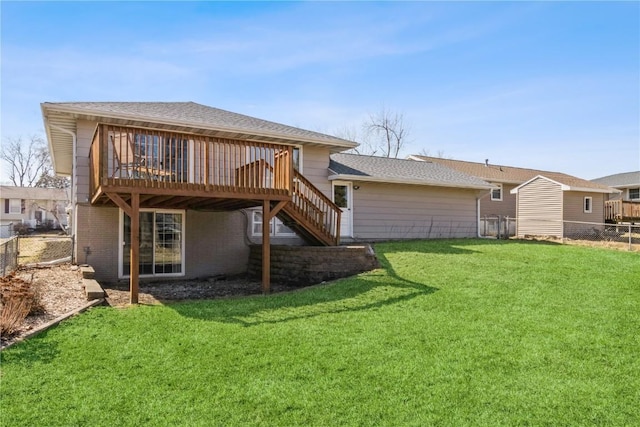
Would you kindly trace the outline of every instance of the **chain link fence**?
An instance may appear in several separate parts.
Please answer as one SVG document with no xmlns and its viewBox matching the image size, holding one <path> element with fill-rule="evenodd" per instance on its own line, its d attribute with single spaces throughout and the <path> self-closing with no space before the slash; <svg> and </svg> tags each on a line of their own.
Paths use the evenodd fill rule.
<svg viewBox="0 0 640 427">
<path fill-rule="evenodd" d="M 19 236 L 19 247 L 18 264 L 23 265 L 30 264 L 54 262 L 55 261 L 66 261 L 73 262 L 73 246 L 74 244 L 73 237 L 67 235 L 47 234 L 35 235 Z"/>
<path fill-rule="evenodd" d="M 563 242 L 571 243 L 597 244 L 601 246 L 621 248 L 625 248 L 631 251 L 640 251 L 640 225 L 630 224 L 632 223 L 622 224 L 595 223 L 587 222 L 563 221 Z"/>
<path fill-rule="evenodd" d="M 16 236 L 6 239 L 2 239 L 2 242 L 0 244 L 0 271 L 3 277 L 12 271 L 16 269 L 18 265 L 19 241 L 18 237 Z"/>
</svg>

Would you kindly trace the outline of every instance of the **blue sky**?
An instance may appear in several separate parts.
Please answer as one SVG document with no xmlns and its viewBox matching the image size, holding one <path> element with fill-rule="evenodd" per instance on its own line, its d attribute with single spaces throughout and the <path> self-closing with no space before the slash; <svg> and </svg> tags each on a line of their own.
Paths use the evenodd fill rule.
<svg viewBox="0 0 640 427">
<path fill-rule="evenodd" d="M 46 101 L 191 101 L 329 134 L 348 128 L 357 129 L 369 115 L 385 108 L 402 113 L 409 130 L 409 142 L 402 156 L 425 151 L 455 159 L 500 164 L 564 172 L 588 179 L 640 169 L 640 2 L 323 2 L 231 3 L 209 2 L 1 2 L 1 138 L 44 134 L 39 103 Z"/>
</svg>

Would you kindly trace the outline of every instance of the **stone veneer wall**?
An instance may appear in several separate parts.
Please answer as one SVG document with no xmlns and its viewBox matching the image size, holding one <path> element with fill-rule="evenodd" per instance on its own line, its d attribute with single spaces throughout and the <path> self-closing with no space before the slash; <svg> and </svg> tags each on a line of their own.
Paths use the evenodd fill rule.
<svg viewBox="0 0 640 427">
<path fill-rule="evenodd" d="M 370 245 L 328 247 L 316 246 L 279 246 L 273 245 L 271 249 L 271 283 L 310 285 L 353 275 L 380 267 L 378 261 L 373 250 Z M 257 279 L 261 278 L 262 264 L 262 245 L 251 245 L 250 250 L 250 256 L 248 270 L 249 276 Z"/>
</svg>

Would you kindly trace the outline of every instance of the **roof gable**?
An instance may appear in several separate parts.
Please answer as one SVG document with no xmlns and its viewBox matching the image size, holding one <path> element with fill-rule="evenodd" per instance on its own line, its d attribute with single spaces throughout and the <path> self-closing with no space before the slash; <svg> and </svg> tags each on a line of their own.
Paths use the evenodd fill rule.
<svg viewBox="0 0 640 427">
<path fill-rule="evenodd" d="M 580 182 L 585 180 L 573 181 L 568 181 L 569 183 L 556 180 L 546 176 L 541 175 L 537 175 L 520 185 L 510 191 L 511 194 L 516 194 L 524 187 L 537 180 L 542 179 L 553 183 L 560 186 L 561 191 L 577 191 L 581 192 L 602 193 L 615 193 L 620 191 L 605 186 L 593 187 L 583 187 L 579 186 Z M 570 185 L 572 183 L 575 185 Z"/>
<path fill-rule="evenodd" d="M 328 179 L 333 180 L 338 179 L 392 183 L 478 189 L 492 189 L 492 185 L 476 177 L 471 176 L 441 165 L 431 163 L 381 157 L 338 153 L 331 155 L 329 168 L 332 173 Z"/>
</svg>

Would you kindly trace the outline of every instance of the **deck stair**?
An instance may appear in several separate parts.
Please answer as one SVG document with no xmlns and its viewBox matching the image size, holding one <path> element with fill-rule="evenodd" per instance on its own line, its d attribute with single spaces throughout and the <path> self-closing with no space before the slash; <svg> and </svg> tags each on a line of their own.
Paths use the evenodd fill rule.
<svg viewBox="0 0 640 427">
<path fill-rule="evenodd" d="M 302 175 L 294 170 L 293 199 L 284 206 L 277 216 L 285 225 L 293 230 L 308 243 L 312 245 L 335 246 L 339 244 L 340 208 L 321 192 Z"/>
</svg>

